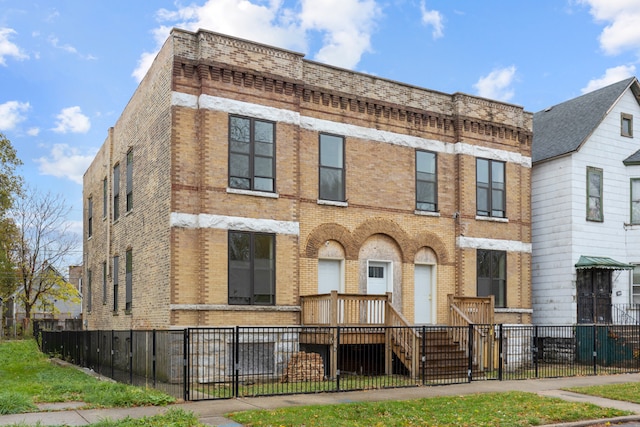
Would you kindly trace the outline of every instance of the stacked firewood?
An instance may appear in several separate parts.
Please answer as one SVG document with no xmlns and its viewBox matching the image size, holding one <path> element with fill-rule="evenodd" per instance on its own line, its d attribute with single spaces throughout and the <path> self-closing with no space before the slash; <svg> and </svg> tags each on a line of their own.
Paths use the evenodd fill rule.
<svg viewBox="0 0 640 427">
<path fill-rule="evenodd" d="M 286 370 L 281 379 L 281 382 L 293 382 L 316 381 L 322 381 L 324 378 L 324 366 L 322 358 L 318 353 L 307 353 L 302 351 L 292 355 L 287 366 Z"/>
</svg>

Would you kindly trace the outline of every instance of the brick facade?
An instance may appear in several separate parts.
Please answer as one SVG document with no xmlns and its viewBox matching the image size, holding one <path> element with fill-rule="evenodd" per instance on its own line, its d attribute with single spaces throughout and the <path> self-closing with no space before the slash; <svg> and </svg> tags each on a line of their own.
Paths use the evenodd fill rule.
<svg viewBox="0 0 640 427">
<path fill-rule="evenodd" d="M 392 275 L 393 303 L 410 322 L 415 316 L 414 265 L 431 265 L 436 300 L 432 323 L 447 322 L 447 294 L 476 296 L 476 250 L 495 249 L 507 251 L 507 305 L 497 313 L 497 321 L 508 323 L 530 322 L 530 253 L 531 231 L 530 200 L 530 160 L 532 116 L 520 107 L 458 93 L 449 95 L 305 60 L 300 54 L 205 31 L 194 33 L 175 29 L 109 135 L 84 177 L 85 218 L 87 198 L 93 198 L 93 235 L 85 237 L 85 283 L 91 270 L 91 311 L 84 307 L 88 328 L 160 328 L 194 326 L 287 325 L 300 323 L 300 296 L 318 293 L 318 259 L 338 260 L 341 264 L 343 293 L 367 293 L 367 262 L 383 261 Z M 228 305 L 228 236 L 230 230 L 274 232 L 275 236 L 275 305 Z M 275 122 L 275 192 L 269 193 L 229 189 L 229 115 L 252 117 Z M 504 161 L 506 168 L 506 219 L 476 217 L 476 158 Z M 344 136 L 345 203 L 329 203 L 319 200 L 319 133 Z M 437 152 L 437 213 L 416 212 L 416 149 Z M 126 213 L 126 154 L 133 150 L 133 209 Z M 125 254 L 129 249 L 133 255 L 131 310 L 125 310 Z M 113 167 L 120 163 L 120 219 L 113 220 Z M 113 311 L 113 257 L 119 255 L 118 311 Z M 103 180 L 107 179 L 107 216 L 102 220 Z M 108 265 L 106 298 L 103 294 L 102 264 Z"/>
</svg>

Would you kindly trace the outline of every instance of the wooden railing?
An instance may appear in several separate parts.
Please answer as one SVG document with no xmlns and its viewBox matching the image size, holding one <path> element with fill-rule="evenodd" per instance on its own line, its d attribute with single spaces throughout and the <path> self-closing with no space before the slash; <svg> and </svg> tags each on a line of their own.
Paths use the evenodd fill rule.
<svg viewBox="0 0 640 427">
<path fill-rule="evenodd" d="M 417 373 L 420 357 L 420 335 L 391 304 L 391 294 L 381 295 L 339 294 L 336 290 L 328 294 L 301 296 L 302 326 L 372 326 L 388 326 L 385 331 L 386 351 L 395 353 L 412 374 Z M 451 339 L 468 353 L 471 338 L 474 350 L 473 363 L 479 369 L 489 369 L 493 367 L 497 353 L 494 326 L 494 297 L 460 297 L 448 295 L 449 316 L 448 322 Z M 386 357 L 386 361 L 391 361 L 392 357 Z M 386 366 L 389 371 L 392 366 Z"/>
<path fill-rule="evenodd" d="M 411 375 L 416 376 L 418 375 L 420 356 L 420 335 L 416 332 L 415 328 L 411 328 L 409 323 L 389 302 L 387 305 L 387 326 L 391 327 L 386 329 L 386 348 L 389 353 L 396 348 L 396 355 L 410 372 Z M 387 356 L 387 372 L 392 372 L 392 358 Z"/>
<path fill-rule="evenodd" d="M 473 346 L 473 363 L 480 369 L 491 369 L 494 365 L 494 359 L 496 355 L 495 347 L 496 343 L 494 329 L 494 297 L 460 297 L 449 294 L 448 299 L 449 314 L 448 325 L 455 327 L 450 329 L 453 341 L 458 343 L 461 349 L 468 351 L 471 339 Z M 471 334 L 469 331 L 471 325 Z"/>
<path fill-rule="evenodd" d="M 389 295 L 338 294 L 335 290 L 329 294 L 325 294 L 305 296 L 301 296 L 302 324 L 306 326 L 386 326 L 386 304 L 390 299 Z"/>
</svg>

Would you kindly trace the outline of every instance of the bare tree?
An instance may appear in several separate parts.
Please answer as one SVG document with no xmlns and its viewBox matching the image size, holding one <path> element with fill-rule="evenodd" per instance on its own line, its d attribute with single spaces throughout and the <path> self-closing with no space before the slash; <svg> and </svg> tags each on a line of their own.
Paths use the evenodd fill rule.
<svg viewBox="0 0 640 427">
<path fill-rule="evenodd" d="M 16 271 L 18 282 L 18 300 L 25 310 L 25 318 L 23 322 L 23 331 L 28 334 L 33 308 L 46 304 L 47 299 L 56 299 L 64 301 L 72 300 L 75 296 L 64 281 L 56 274 L 51 274 L 53 266 L 63 267 L 78 246 L 80 238 L 70 230 L 70 224 L 67 218 L 71 208 L 62 197 L 48 193 L 40 193 L 32 188 L 27 188 L 22 197 L 16 198 L 11 212 L 11 216 L 17 228 L 17 237 L 14 248 Z"/>
</svg>

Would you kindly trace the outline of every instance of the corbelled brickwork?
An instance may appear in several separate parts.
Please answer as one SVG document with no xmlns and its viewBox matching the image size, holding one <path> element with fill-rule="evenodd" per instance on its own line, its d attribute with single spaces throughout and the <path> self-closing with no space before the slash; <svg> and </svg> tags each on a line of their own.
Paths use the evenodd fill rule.
<svg viewBox="0 0 640 427">
<path fill-rule="evenodd" d="M 432 323 L 447 322 L 447 294 L 476 296 L 476 249 L 498 249 L 507 251 L 507 308 L 498 319 L 515 323 L 530 321 L 530 151 L 532 116 L 520 107 L 461 94 L 451 95 L 307 61 L 299 54 L 202 30 L 196 33 L 174 30 L 85 175 L 84 197 L 93 199 L 94 234 L 85 238 L 85 273 L 92 271 L 92 310 L 84 309 L 89 328 L 128 328 L 248 325 L 287 325 L 300 323 L 300 296 L 318 293 L 319 259 L 340 260 L 343 293 L 367 293 L 368 262 L 385 262 L 392 276 L 393 305 L 411 322 L 416 314 L 414 276 L 417 265 L 432 266 L 435 307 Z M 272 231 L 275 235 L 275 306 L 228 306 L 228 232 L 233 231 Z M 229 116 L 233 114 L 275 122 L 275 193 L 241 191 L 229 188 Z M 476 218 L 476 159 L 482 157 L 506 162 L 506 219 Z M 323 132 L 345 137 L 345 203 L 319 202 L 319 136 Z M 437 152 L 438 210 L 433 213 L 415 212 L 415 164 L 416 148 Z M 102 291 L 102 262 L 112 268 L 115 255 L 120 257 L 118 312 L 113 311 L 113 272 L 109 269 L 106 297 Z M 125 251 L 133 251 L 132 310 L 125 311 Z M 126 153 L 133 149 L 133 210 L 125 213 L 126 185 Z M 121 217 L 113 221 L 113 167 L 119 163 Z M 94 212 L 101 212 L 103 179 L 108 179 L 108 213 L 102 223 Z"/>
</svg>

